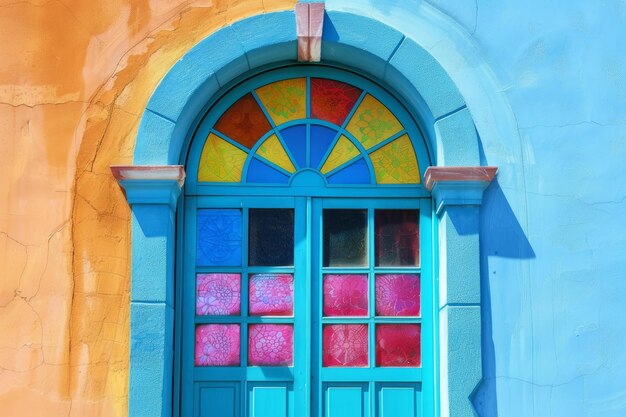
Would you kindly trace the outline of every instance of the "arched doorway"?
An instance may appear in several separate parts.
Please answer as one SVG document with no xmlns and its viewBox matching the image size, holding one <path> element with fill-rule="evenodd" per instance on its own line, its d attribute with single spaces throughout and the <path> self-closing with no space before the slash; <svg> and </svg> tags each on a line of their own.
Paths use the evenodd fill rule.
<svg viewBox="0 0 626 417">
<path fill-rule="evenodd" d="M 179 288 L 179 348 L 175 361 L 178 370 L 180 416 L 219 416 L 402 416 L 433 415 L 435 368 L 433 325 L 434 308 L 431 201 L 421 182 L 430 161 L 421 132 L 407 110 L 386 89 L 355 73 L 327 67 L 296 66 L 273 70 L 242 81 L 228 89 L 207 113 L 196 131 L 187 157 L 182 241 L 178 243 L 179 260 L 183 264 Z"/>
</svg>

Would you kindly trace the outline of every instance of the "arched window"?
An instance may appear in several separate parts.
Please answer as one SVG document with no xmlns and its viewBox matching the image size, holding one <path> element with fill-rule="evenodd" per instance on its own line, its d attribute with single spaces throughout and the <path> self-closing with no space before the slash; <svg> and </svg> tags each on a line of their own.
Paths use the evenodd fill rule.
<svg viewBox="0 0 626 417">
<path fill-rule="evenodd" d="M 178 250 L 182 265 L 178 288 L 180 301 L 177 364 L 180 393 L 178 401 L 182 416 L 394 416 L 432 415 L 434 404 L 434 315 L 431 199 L 422 185 L 423 170 L 431 164 L 421 132 L 407 110 L 384 88 L 354 73 L 320 66 L 298 66 L 266 72 L 233 85 L 209 108 L 195 133 L 188 153 L 182 234 Z"/>
</svg>

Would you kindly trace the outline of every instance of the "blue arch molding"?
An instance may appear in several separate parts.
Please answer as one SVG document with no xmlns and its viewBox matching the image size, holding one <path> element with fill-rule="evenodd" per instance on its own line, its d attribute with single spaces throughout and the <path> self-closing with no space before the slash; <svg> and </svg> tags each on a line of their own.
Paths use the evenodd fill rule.
<svg viewBox="0 0 626 417">
<path fill-rule="evenodd" d="M 200 118 L 214 101 L 219 91 L 244 75 L 297 61 L 297 44 L 294 12 L 287 11 L 259 15 L 238 22 L 214 33 L 195 46 L 173 66 L 154 92 L 143 115 L 136 142 L 134 165 L 174 165 L 184 162 L 189 139 Z M 479 166 L 479 141 L 474 124 L 463 98 L 444 68 L 411 37 L 362 13 L 326 10 L 321 62 L 356 69 L 361 73 L 384 82 L 414 114 L 423 129 L 432 160 L 438 166 Z M 127 189 L 151 182 L 149 191 L 126 194 L 133 209 L 130 384 L 129 393 L 129 413 L 130 417 L 149 416 L 171 416 L 173 391 L 172 374 L 174 307 L 174 250 L 175 232 L 172 221 L 175 208 L 170 205 L 172 181 L 160 185 L 144 179 L 133 186 L 134 180 L 121 181 L 121 185 Z M 438 259 L 433 260 L 438 268 L 438 329 L 439 403 L 433 415 L 474 416 L 471 396 L 481 379 L 481 337 L 478 199 L 463 199 L 463 194 L 481 192 L 485 185 L 468 183 L 455 189 L 458 198 L 440 202 L 438 230 L 439 238 Z M 156 252 L 164 260 L 154 262 Z M 146 193 L 155 197 L 146 200 Z"/>
</svg>

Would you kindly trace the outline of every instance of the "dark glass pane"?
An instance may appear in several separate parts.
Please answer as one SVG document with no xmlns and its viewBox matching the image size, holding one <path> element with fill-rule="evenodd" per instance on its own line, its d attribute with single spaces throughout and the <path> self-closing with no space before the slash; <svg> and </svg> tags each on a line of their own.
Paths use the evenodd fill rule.
<svg viewBox="0 0 626 417">
<path fill-rule="evenodd" d="M 196 261 L 197 265 L 202 266 L 241 266 L 242 231 L 242 226 L 241 211 L 238 209 L 202 209 L 197 211 L 197 238 Z"/>
<path fill-rule="evenodd" d="M 323 266 L 341 267 L 348 266 L 367 266 L 367 211 L 360 209 L 325 209 L 323 215 Z"/>
<path fill-rule="evenodd" d="M 419 219 L 418 210 L 375 210 L 375 266 L 419 266 Z"/>
<path fill-rule="evenodd" d="M 249 214 L 249 265 L 254 266 L 289 266 L 293 265 L 294 244 L 294 213 L 293 209 L 250 209 Z"/>
</svg>

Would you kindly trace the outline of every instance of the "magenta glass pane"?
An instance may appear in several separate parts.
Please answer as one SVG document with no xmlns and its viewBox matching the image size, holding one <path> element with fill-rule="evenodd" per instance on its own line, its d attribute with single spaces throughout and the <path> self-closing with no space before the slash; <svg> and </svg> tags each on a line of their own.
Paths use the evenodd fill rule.
<svg viewBox="0 0 626 417">
<path fill-rule="evenodd" d="M 240 274 L 198 274 L 196 278 L 196 315 L 240 315 Z"/>
<path fill-rule="evenodd" d="M 375 210 L 375 266 L 419 266 L 419 217 L 418 210 Z"/>
<path fill-rule="evenodd" d="M 376 314 L 380 316 L 420 316 L 420 274 L 377 274 L 375 280 L 375 294 Z"/>
<path fill-rule="evenodd" d="M 293 275 L 289 274 L 256 274 L 250 276 L 249 287 L 249 311 L 250 315 L 266 315 L 289 316 L 293 315 L 293 296 L 294 286 Z"/>
<path fill-rule="evenodd" d="M 384 367 L 417 367 L 421 366 L 421 341 L 420 334 L 421 326 L 418 324 L 381 324 L 376 326 L 376 365 Z"/>
<path fill-rule="evenodd" d="M 324 275 L 323 286 L 323 312 L 324 316 L 368 316 L 368 279 L 367 275 L 359 274 L 333 275 Z"/>
<path fill-rule="evenodd" d="M 289 324 L 257 324 L 249 326 L 248 355 L 248 364 L 251 366 L 292 366 L 293 362 L 293 325 Z"/>
<path fill-rule="evenodd" d="M 237 324 L 207 324 L 196 326 L 195 337 L 196 335 L 195 348 L 195 366 L 239 366 L 240 362 L 240 326 Z"/>
<path fill-rule="evenodd" d="M 350 325 L 338 324 L 336 325 L 324 325 L 322 333 L 322 362 L 324 367 L 363 367 L 368 366 L 368 325 L 364 324 L 358 324 Z"/>
</svg>

